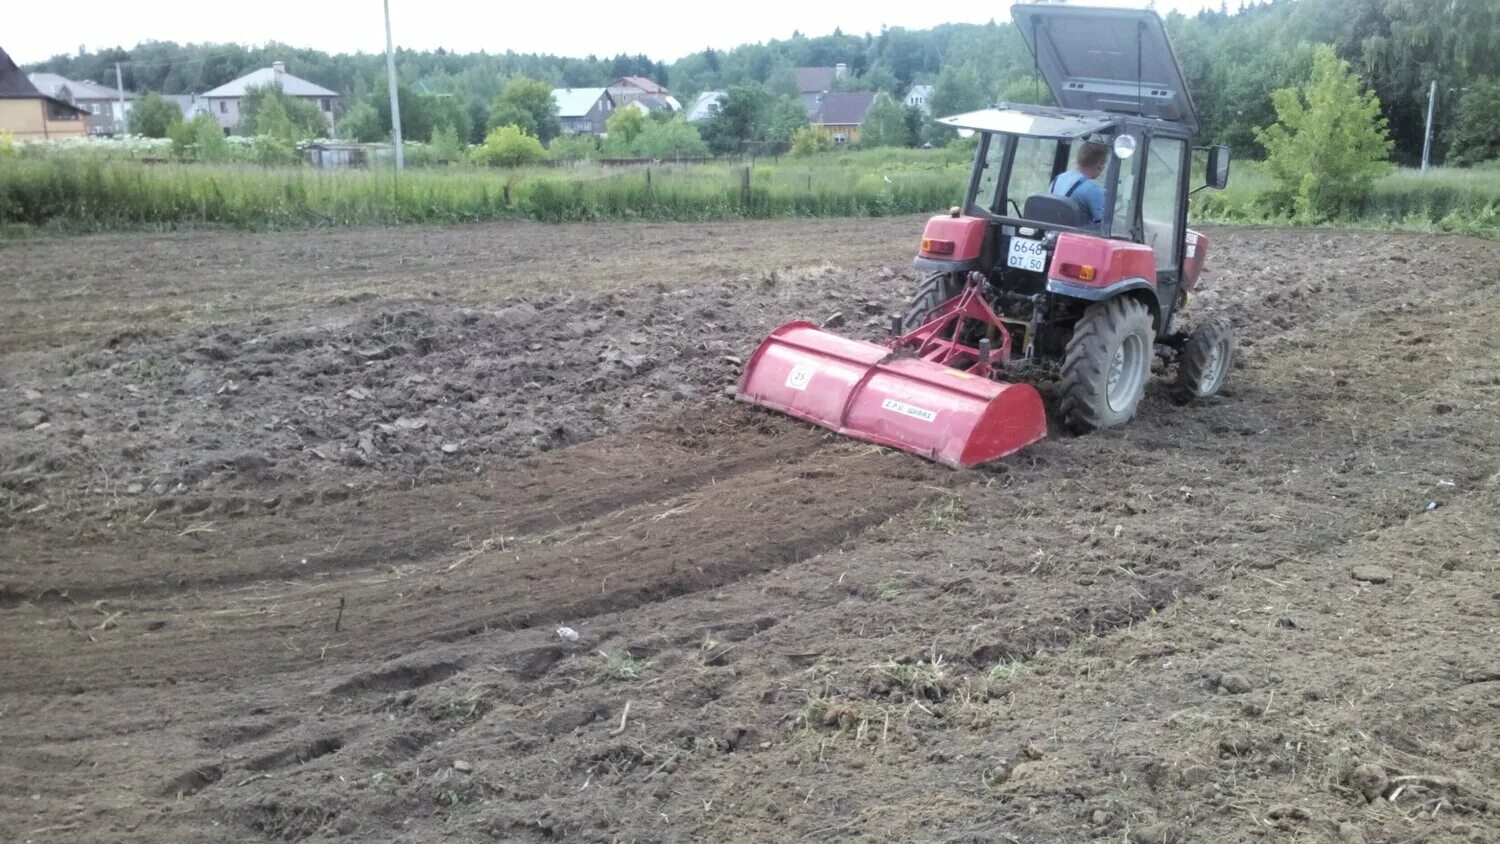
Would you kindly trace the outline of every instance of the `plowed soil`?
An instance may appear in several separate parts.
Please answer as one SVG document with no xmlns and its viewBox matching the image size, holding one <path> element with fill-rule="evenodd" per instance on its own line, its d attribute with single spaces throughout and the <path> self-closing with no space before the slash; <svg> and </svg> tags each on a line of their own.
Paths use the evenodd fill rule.
<svg viewBox="0 0 1500 844">
<path fill-rule="evenodd" d="M 735 403 L 725 393 L 759 337 L 791 317 L 832 318 L 847 334 L 877 336 L 916 278 L 907 266 L 919 219 L 687 225 L 516 225 L 244 235 L 107 236 L 0 241 L 0 839 L 21 841 L 484 840 L 581 842 L 743 840 L 1233 842 L 1500 841 L 1500 345 L 1500 246 L 1460 238 L 1324 231 L 1212 230 L 1211 270 L 1189 313 L 1228 315 L 1242 340 L 1224 395 L 1183 408 L 1169 402 L 1162 369 L 1130 427 L 1084 438 L 1058 434 L 992 467 L 955 472 Z"/>
</svg>

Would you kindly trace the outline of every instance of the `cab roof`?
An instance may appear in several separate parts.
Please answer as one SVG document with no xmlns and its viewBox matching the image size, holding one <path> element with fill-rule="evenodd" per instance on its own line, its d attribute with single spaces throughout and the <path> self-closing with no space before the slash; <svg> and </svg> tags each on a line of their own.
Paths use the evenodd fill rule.
<svg viewBox="0 0 1500 844">
<path fill-rule="evenodd" d="M 1140 9 L 1018 4 L 1011 8 L 1015 24 L 1035 57 L 1037 68 L 1059 106 L 1072 110 L 1131 115 L 1182 125 L 1192 134 L 1198 133 L 1201 124 L 1161 18 L 1153 11 Z"/>
<path fill-rule="evenodd" d="M 1001 104 L 995 107 L 937 119 L 938 123 L 955 127 L 983 132 L 1012 134 L 1053 139 L 1074 139 L 1097 134 L 1114 126 L 1120 120 L 1117 116 L 1099 113 L 1081 113 L 1036 106 L 1020 106 Z"/>
</svg>

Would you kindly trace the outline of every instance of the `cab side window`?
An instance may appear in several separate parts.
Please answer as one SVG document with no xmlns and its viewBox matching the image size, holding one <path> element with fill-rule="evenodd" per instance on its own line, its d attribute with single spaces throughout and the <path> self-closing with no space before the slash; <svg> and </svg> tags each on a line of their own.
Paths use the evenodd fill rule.
<svg viewBox="0 0 1500 844">
<path fill-rule="evenodd" d="M 1185 160 L 1186 142 L 1179 139 L 1158 137 L 1151 139 L 1145 168 L 1142 210 L 1144 242 L 1154 250 L 1158 271 L 1177 269 L 1179 245 L 1182 241 L 1182 233 L 1179 229 L 1181 204 L 1184 200 L 1180 190 L 1181 180 Z"/>
</svg>

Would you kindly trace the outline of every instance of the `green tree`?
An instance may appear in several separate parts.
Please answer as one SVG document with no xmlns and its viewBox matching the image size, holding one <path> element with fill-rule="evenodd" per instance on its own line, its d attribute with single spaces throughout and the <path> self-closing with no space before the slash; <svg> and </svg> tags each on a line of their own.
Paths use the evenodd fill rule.
<svg viewBox="0 0 1500 844">
<path fill-rule="evenodd" d="M 1500 83 L 1486 79 L 1474 81 L 1460 98 L 1456 120 L 1445 134 L 1449 162 L 1462 166 L 1500 159 Z"/>
<path fill-rule="evenodd" d="M 1266 166 L 1276 185 L 1267 197 L 1277 210 L 1290 213 L 1297 219 L 1314 223 L 1356 214 L 1371 191 L 1374 181 L 1391 169 L 1389 158 L 1392 147 L 1378 98 L 1351 71 L 1347 63 L 1336 56 L 1331 45 L 1317 47 L 1311 77 L 1301 88 L 1283 88 L 1272 95 L 1279 122 L 1257 132 L 1257 138 L 1267 151 Z"/>
<path fill-rule="evenodd" d="M 174 156 L 181 159 L 212 163 L 229 161 L 231 152 L 222 128 L 210 114 L 200 113 L 191 120 L 175 124 L 169 131 Z"/>
<path fill-rule="evenodd" d="M 435 129 L 429 144 L 434 161 L 445 163 L 450 163 L 458 161 L 463 157 L 467 147 L 464 137 L 455 126 L 446 125 L 440 128 Z"/>
<path fill-rule="evenodd" d="M 768 143 L 780 146 L 789 145 L 795 132 L 809 124 L 806 109 L 799 97 L 784 95 L 775 100 L 767 110 L 760 132 L 761 138 Z"/>
<path fill-rule="evenodd" d="M 792 137 L 790 154 L 794 157 L 804 157 L 833 150 L 833 142 L 826 133 L 812 126 L 806 126 L 796 131 Z"/>
<path fill-rule="evenodd" d="M 487 123 L 492 128 L 508 125 L 520 127 L 544 143 L 548 142 L 562 132 L 551 87 L 543 81 L 523 76 L 516 76 L 509 80 L 494 102 Z"/>
<path fill-rule="evenodd" d="M 631 106 L 627 106 L 616 109 L 606 122 L 607 139 L 618 144 L 620 149 L 627 149 L 646 127 L 646 118 L 640 109 Z"/>
<path fill-rule="evenodd" d="M 292 141 L 327 136 L 329 129 L 326 116 L 313 102 L 286 94 L 277 84 L 249 87 L 239 104 L 240 112 L 239 133 L 246 135 L 272 135 Z"/>
<path fill-rule="evenodd" d="M 632 145 L 633 154 L 641 157 L 659 159 L 701 156 L 708 154 L 709 150 L 696 128 L 681 118 L 665 122 L 650 121 L 635 139 Z"/>
<path fill-rule="evenodd" d="M 876 96 L 861 128 L 860 145 L 868 147 L 897 146 L 915 146 L 916 138 L 908 121 L 907 109 L 887 94 L 883 92 Z"/>
<path fill-rule="evenodd" d="M 182 113 L 178 106 L 153 91 L 134 103 L 129 114 L 129 129 L 132 134 L 155 138 L 166 138 L 170 129 L 175 125 L 182 123 Z"/>
<path fill-rule="evenodd" d="M 761 140 L 764 117 L 771 103 L 770 95 L 758 84 L 747 84 L 732 87 L 727 91 L 718 113 L 708 120 L 703 133 L 710 147 L 717 153 L 735 153 L 743 150 L 745 142 Z"/>
<path fill-rule="evenodd" d="M 977 71 L 971 66 L 958 67 L 949 65 L 941 72 L 934 84 L 934 90 L 930 100 L 931 113 L 936 117 L 950 116 L 983 108 L 988 104 L 984 88 Z M 929 140 L 941 143 L 952 137 L 955 132 L 950 128 L 933 122 L 928 129 Z"/>
<path fill-rule="evenodd" d="M 517 167 L 540 162 L 546 158 L 546 152 L 539 140 L 516 126 L 501 126 L 490 131 L 483 144 L 475 148 L 470 155 L 475 163 L 488 166 L 509 167 Z"/>
<path fill-rule="evenodd" d="M 378 109 L 369 102 L 360 101 L 350 107 L 340 124 L 340 136 L 360 142 L 377 142 L 385 139 L 388 131 L 388 124 L 383 123 Z"/>
</svg>

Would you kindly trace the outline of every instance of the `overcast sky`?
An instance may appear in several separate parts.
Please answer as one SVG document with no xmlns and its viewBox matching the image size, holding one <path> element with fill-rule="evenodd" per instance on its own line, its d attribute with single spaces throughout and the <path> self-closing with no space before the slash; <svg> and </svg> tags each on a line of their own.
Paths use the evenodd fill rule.
<svg viewBox="0 0 1500 844">
<path fill-rule="evenodd" d="M 645 53 L 653 59 L 670 61 L 708 46 L 722 48 L 788 36 L 795 30 L 808 35 L 830 34 L 837 26 L 849 34 L 878 33 L 882 25 L 921 28 L 949 22 L 982 23 L 990 19 L 1008 20 L 1008 2 L 931 4 L 909 0 L 866 0 L 854 3 L 801 0 L 765 0 L 733 5 L 712 0 L 632 0 L 628 2 L 519 2 L 472 0 L 390 0 L 396 45 L 420 50 L 441 47 L 456 51 L 534 52 L 576 56 Z M 258 44 L 274 41 L 332 52 L 381 51 L 385 48 L 381 0 L 258 0 L 230 3 L 195 0 L 73 0 L 58 8 L 44 2 L 9 0 L 0 45 L 19 63 L 35 62 L 83 47 L 91 49 L 133 45 L 148 40 Z M 1219 5 L 1217 0 L 1157 0 L 1156 9 L 1190 12 Z M 1144 6 L 1144 2 L 1092 1 L 1090 5 Z"/>
</svg>

